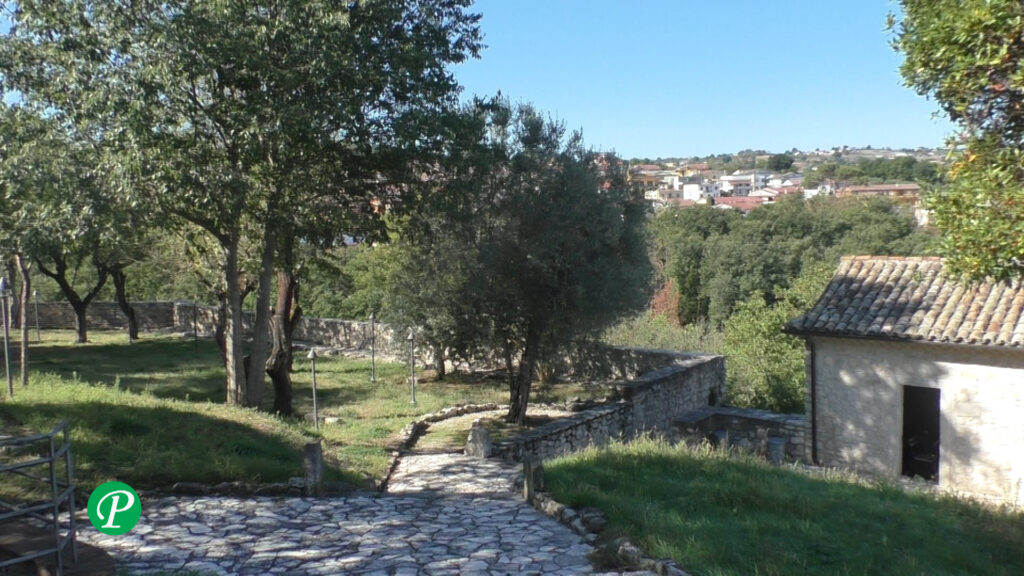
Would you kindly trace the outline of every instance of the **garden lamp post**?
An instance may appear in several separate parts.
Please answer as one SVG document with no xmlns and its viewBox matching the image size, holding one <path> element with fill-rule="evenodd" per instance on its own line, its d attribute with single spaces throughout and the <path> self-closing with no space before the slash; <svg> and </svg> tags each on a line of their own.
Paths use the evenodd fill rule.
<svg viewBox="0 0 1024 576">
<path fill-rule="evenodd" d="M 313 399 L 313 413 L 316 431 L 319 433 L 320 430 L 318 413 L 317 394 L 316 362 L 317 356 L 315 349 L 311 348 L 307 357 L 311 362 L 312 383 Z"/>
<path fill-rule="evenodd" d="M 375 350 L 375 322 L 376 320 L 375 313 L 371 312 L 370 317 L 370 322 L 371 334 L 370 338 L 371 356 L 371 383 L 376 384 Z"/>
<path fill-rule="evenodd" d="M 33 290 L 34 307 L 35 317 L 35 323 L 37 335 L 37 342 L 41 342 L 41 335 L 39 318 L 38 305 L 38 290 Z"/>
<path fill-rule="evenodd" d="M 3 329 L 5 372 L 7 381 L 8 397 L 12 399 L 14 394 L 13 381 L 13 376 L 11 371 L 9 343 L 10 338 L 8 313 L 9 309 L 10 288 L 6 278 L 0 277 L 0 307 L 2 307 L 3 325 Z"/>
<path fill-rule="evenodd" d="M 415 368 L 414 345 L 414 330 L 410 329 L 407 339 L 410 347 L 410 361 L 411 379 L 412 405 L 416 405 L 416 377 Z"/>
</svg>

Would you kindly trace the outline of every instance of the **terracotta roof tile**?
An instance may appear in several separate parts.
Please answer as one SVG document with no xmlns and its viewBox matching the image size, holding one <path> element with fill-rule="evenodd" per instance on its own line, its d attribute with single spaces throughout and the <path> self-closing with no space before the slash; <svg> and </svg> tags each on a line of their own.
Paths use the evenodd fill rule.
<svg viewBox="0 0 1024 576">
<path fill-rule="evenodd" d="M 806 335 L 812 334 L 957 343 L 988 346 L 1024 347 L 1024 288 L 1019 281 L 1012 284 L 985 282 L 967 285 L 943 273 L 943 264 L 940 258 L 915 258 L 857 256 L 843 258 L 836 273 L 818 301 L 810 311 L 787 324 L 787 332 Z"/>
</svg>

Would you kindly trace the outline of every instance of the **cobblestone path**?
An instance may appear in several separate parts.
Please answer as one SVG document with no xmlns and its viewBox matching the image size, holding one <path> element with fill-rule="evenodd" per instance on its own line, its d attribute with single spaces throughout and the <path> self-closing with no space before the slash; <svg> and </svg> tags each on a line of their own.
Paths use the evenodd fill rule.
<svg viewBox="0 0 1024 576">
<path fill-rule="evenodd" d="M 115 557 L 120 568 L 134 574 L 191 571 L 196 574 L 331 574 L 429 575 L 438 574 L 592 574 L 587 556 L 593 548 L 576 534 L 528 506 L 511 492 L 517 470 L 493 460 L 479 461 L 452 453 L 404 457 L 392 477 L 387 495 L 367 494 L 325 499 L 279 498 L 173 497 L 143 502 L 143 518 L 135 529 L 124 536 L 104 536 L 86 524 L 79 535 L 83 541 L 103 547 Z"/>
</svg>

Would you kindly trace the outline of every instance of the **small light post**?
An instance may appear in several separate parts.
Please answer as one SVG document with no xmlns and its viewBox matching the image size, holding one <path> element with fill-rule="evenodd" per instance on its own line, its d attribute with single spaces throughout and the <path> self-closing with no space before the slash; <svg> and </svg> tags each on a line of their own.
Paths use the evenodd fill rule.
<svg viewBox="0 0 1024 576">
<path fill-rule="evenodd" d="M 375 313 L 371 312 L 370 317 L 370 321 L 371 333 L 370 337 L 371 357 L 371 385 L 376 383 L 375 349 L 375 322 L 376 320 Z"/>
<path fill-rule="evenodd" d="M 407 337 L 410 347 L 410 361 L 411 379 L 412 405 L 416 405 L 416 374 L 415 370 L 414 341 L 414 330 L 411 329 Z"/>
<path fill-rule="evenodd" d="M 10 288 L 6 278 L 0 277 L 0 304 L 2 304 L 4 352 L 5 370 L 9 399 L 14 397 L 13 376 L 11 371 L 9 343 L 10 338 L 8 313 L 9 309 Z"/>
<path fill-rule="evenodd" d="M 41 342 L 41 335 L 39 318 L 38 301 L 38 290 L 33 290 L 34 307 L 35 317 L 35 322 L 37 337 L 37 342 Z"/>
<path fill-rule="evenodd" d="M 319 434 L 320 429 L 318 413 L 317 394 L 316 362 L 317 355 L 314 349 L 311 349 L 307 357 L 311 362 L 312 383 L 313 401 L 313 414 L 316 430 Z"/>
<path fill-rule="evenodd" d="M 197 292 L 194 296 L 193 305 L 193 336 L 194 352 L 198 352 L 198 295 Z"/>
</svg>

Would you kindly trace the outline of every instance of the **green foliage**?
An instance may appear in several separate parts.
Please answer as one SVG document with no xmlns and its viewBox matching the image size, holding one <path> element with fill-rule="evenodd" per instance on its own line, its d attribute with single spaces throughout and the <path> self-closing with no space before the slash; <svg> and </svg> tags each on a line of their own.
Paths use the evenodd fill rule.
<svg viewBox="0 0 1024 576">
<path fill-rule="evenodd" d="M 943 166 L 929 161 L 918 160 L 910 155 L 896 158 L 863 159 L 854 164 L 838 164 L 834 162 L 823 163 L 805 175 L 804 186 L 813 187 L 828 179 L 837 179 L 863 185 L 897 182 L 916 182 L 923 185 L 942 183 L 944 175 Z"/>
<path fill-rule="evenodd" d="M 567 135 L 564 127 L 527 106 L 512 107 L 501 101 L 478 103 L 467 112 L 469 127 L 464 137 L 475 145 L 463 147 L 464 156 L 448 161 L 448 199 L 411 221 L 400 232 L 403 255 L 390 279 L 384 317 L 425 328 L 425 338 L 462 355 L 478 351 L 532 354 L 534 360 L 577 338 L 592 335 L 645 301 L 648 269 L 642 233 L 643 205 L 625 188 L 622 162 L 610 156 L 603 157 L 606 168 L 598 169 L 599 156 L 585 148 L 578 134 Z M 519 369 L 529 373 L 528 361 Z"/>
<path fill-rule="evenodd" d="M 782 332 L 786 322 L 810 309 L 821 295 L 832 273 L 831 265 L 818 263 L 811 266 L 787 288 L 777 291 L 777 300 L 769 306 L 759 293 L 740 304 L 725 323 L 723 351 L 727 357 L 728 369 L 727 402 L 732 405 L 789 413 L 804 412 L 805 365 L 803 339 Z"/>
<path fill-rule="evenodd" d="M 1024 7 L 1017 0 L 901 0 L 902 14 L 890 18 L 890 27 L 894 32 L 893 47 L 905 56 L 900 71 L 907 85 L 937 102 L 943 111 L 962 128 L 958 139 L 950 143 L 955 147 L 948 188 L 935 190 L 926 201 L 934 212 L 936 225 L 943 231 L 950 269 L 974 278 L 1016 279 L 1024 276 L 1024 173 L 1021 162 L 1024 149 L 1024 51 L 1020 50 L 1020 39 L 1024 34 Z"/>
<path fill-rule="evenodd" d="M 729 317 L 737 303 L 759 294 L 769 306 L 777 299 L 776 289 L 787 288 L 808 262 L 837 262 L 840 256 L 857 254 L 914 255 L 932 253 L 935 240 L 926 232 L 917 229 L 913 216 L 886 198 L 841 200 L 829 197 L 817 197 L 808 201 L 795 197 L 787 197 L 774 204 L 756 208 L 745 217 L 709 208 L 669 209 L 658 215 L 651 226 L 656 261 L 664 262 L 664 272 L 680 286 L 680 320 L 690 323 L 704 317 L 719 326 Z"/>
<path fill-rule="evenodd" d="M 640 439 L 627 444 L 617 443 L 605 448 L 593 448 L 545 463 L 545 484 L 558 501 L 575 508 L 596 507 L 608 517 L 604 534 L 627 537 L 651 557 L 674 559 L 691 574 L 722 576 L 759 575 L 772 576 L 799 575 L 818 576 L 884 574 L 898 576 L 918 576 L 922 574 L 978 574 L 1008 576 L 1024 573 L 1024 515 L 1017 509 L 1001 509 L 926 492 L 914 492 L 836 471 L 811 475 L 798 468 L 771 466 L 762 460 L 660 441 Z"/>
<path fill-rule="evenodd" d="M 951 171 L 951 182 L 948 186 L 934 191 L 925 198 L 926 205 L 933 211 L 933 221 L 937 227 L 945 232 L 945 246 L 951 257 L 947 262 L 951 270 L 976 278 L 990 277 L 1003 280 L 1017 279 L 1024 275 L 1024 148 L 1017 146 L 1001 146 L 990 137 L 987 141 L 973 141 L 969 152 L 960 153 Z"/>
<path fill-rule="evenodd" d="M 241 314 L 243 285 L 253 284 L 256 313 L 251 354 L 253 364 L 263 366 L 269 351 L 270 296 L 275 265 L 292 275 L 301 268 L 304 246 L 329 247 L 341 242 L 343 234 L 374 235 L 382 230 L 377 208 L 385 204 L 393 212 L 412 208 L 423 191 L 422 168 L 448 152 L 447 111 L 456 106 L 458 86 L 447 68 L 477 54 L 480 47 L 479 17 L 467 12 L 469 0 L 342 2 L 319 0 L 277 0 L 261 4 L 197 0 L 142 1 L 96 0 L 63 4 L 26 0 L 9 7 L 14 26 L 0 37 L 0 68 L 4 90 L 17 90 L 33 112 L 99 140 L 113 152 L 102 173 L 109 174 L 123 204 L 142 207 L 176 230 L 198 228 L 223 251 L 215 293 L 227 303 L 225 358 L 228 395 L 243 403 L 260 404 L 264 371 L 243 369 Z M 255 256 L 255 266 L 245 261 L 246 250 Z"/>
<path fill-rule="evenodd" d="M 794 158 L 788 154 L 774 154 L 768 158 L 766 166 L 768 170 L 775 172 L 784 172 L 788 170 L 793 166 Z"/>
<path fill-rule="evenodd" d="M 601 337 L 602 342 L 617 346 L 653 349 L 660 349 L 709 353 L 720 353 L 722 349 L 722 332 L 714 329 L 706 322 L 692 323 L 681 327 L 672 323 L 663 315 L 653 315 L 646 313 L 625 320 L 605 330 Z"/>
</svg>

